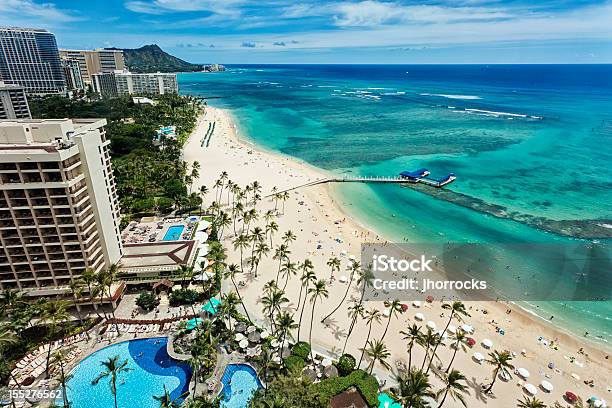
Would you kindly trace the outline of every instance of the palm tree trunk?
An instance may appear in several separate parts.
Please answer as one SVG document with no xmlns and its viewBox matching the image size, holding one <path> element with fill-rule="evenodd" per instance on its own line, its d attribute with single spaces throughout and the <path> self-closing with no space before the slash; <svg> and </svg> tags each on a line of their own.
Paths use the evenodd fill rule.
<svg viewBox="0 0 612 408">
<path fill-rule="evenodd" d="M 298 327 L 298 337 L 297 339 L 299 343 L 300 339 L 301 326 L 303 314 L 305 307 L 307 297 L 305 294 L 303 304 L 300 313 L 300 315 Z M 306 285 L 306 293 L 307 291 L 308 285 L 307 287 Z"/>
<path fill-rule="evenodd" d="M 411 342 L 408 349 L 409 360 L 408 361 L 408 370 L 409 374 L 411 372 L 412 358 L 412 351 L 414 346 L 414 342 Z"/>
<path fill-rule="evenodd" d="M 357 316 L 355 315 L 352 320 L 346 337 L 344 345 L 342 351 L 342 356 L 345 352 L 346 346 L 347 346 L 348 340 L 351 335 L 354 328 L 356 322 Z"/>
<path fill-rule="evenodd" d="M 368 332 L 364 346 L 362 350 L 361 354 L 357 368 L 359 369 L 365 352 L 365 347 L 366 349 L 371 333 L 372 325 L 373 321 L 370 321 L 369 327 L 368 328 Z"/>
<path fill-rule="evenodd" d="M 484 392 L 485 392 L 485 394 L 490 392 L 492 389 L 496 381 L 499 370 L 499 367 L 495 369 L 492 383 L 490 385 Z"/>
<path fill-rule="evenodd" d="M 334 314 L 341 306 L 345 300 L 348 295 L 352 282 L 353 278 L 353 274 L 351 274 L 351 278 L 348 284 L 347 288 L 343 297 L 341 301 L 336 307 L 335 309 L 321 320 L 321 324 L 322 323 Z"/>
<path fill-rule="evenodd" d="M 438 408 L 441 408 L 443 405 L 447 397 L 449 390 L 448 386 L 445 390 L 445 392 L 443 398 L 438 406 Z"/>
<path fill-rule="evenodd" d="M 382 336 L 381 335 L 380 341 L 382 342 L 387 333 L 393 313 L 391 312 L 390 312 L 385 329 Z"/>
<path fill-rule="evenodd" d="M 451 368 L 458 350 L 459 345 L 457 343 L 454 351 L 453 354 L 453 355 L 446 370 L 445 371 L 447 374 L 450 370 L 450 368 Z"/>
<path fill-rule="evenodd" d="M 316 302 L 316 293 L 314 299 L 313 297 L 313 302 L 311 314 L 311 318 L 309 334 L 309 342 L 311 346 L 311 351 L 310 349 L 311 355 L 311 361 L 315 362 L 314 361 L 314 357 L 312 343 L 312 331 L 314 319 L 314 315 Z"/>
<path fill-rule="evenodd" d="M 234 279 L 232 277 L 231 279 L 232 283 L 234 286 L 235 287 L 238 298 L 239 298 L 242 305 L 247 318 L 252 325 L 252 320 L 251 320 L 246 307 L 245 305 L 238 289 L 238 287 Z"/>
</svg>

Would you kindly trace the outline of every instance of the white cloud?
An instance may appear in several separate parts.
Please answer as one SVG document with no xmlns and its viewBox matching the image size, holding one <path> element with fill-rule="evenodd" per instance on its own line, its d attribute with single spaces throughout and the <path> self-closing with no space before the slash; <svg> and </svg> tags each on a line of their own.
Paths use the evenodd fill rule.
<svg viewBox="0 0 612 408">
<path fill-rule="evenodd" d="M 172 12 L 186 12 L 207 11 L 218 14 L 235 14 L 235 8 L 243 4 L 245 0 L 225 0 L 221 1 L 211 0 L 155 0 L 151 1 L 134 0 L 125 2 L 125 7 L 132 11 L 140 13 L 157 15 Z"/>
<path fill-rule="evenodd" d="M 416 5 L 406 6 L 396 3 L 383 2 L 371 0 L 367 0 L 356 3 L 341 3 L 336 6 L 337 12 L 335 16 L 336 24 L 340 26 L 376 26 L 406 23 L 446 23 L 456 21 L 472 21 L 502 19 L 514 17 L 511 13 L 498 8 L 474 7 L 458 7 L 431 5 Z"/>
<path fill-rule="evenodd" d="M 0 0 L 0 24 L 13 26 L 18 25 L 35 26 L 46 25 L 53 26 L 63 23 L 77 21 L 82 19 L 70 11 L 58 9 L 54 3 L 36 3 L 32 0 Z"/>
</svg>

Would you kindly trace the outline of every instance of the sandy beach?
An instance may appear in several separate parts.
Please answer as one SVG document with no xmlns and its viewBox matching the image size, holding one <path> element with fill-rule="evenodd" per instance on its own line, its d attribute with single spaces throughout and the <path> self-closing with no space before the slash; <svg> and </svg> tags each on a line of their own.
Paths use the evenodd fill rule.
<svg viewBox="0 0 612 408">
<path fill-rule="evenodd" d="M 499 302 L 465 302 L 471 315 L 465 322 L 473 326 L 476 344 L 465 352 L 459 351 L 453 365 L 467 377 L 470 394 L 467 407 L 515 407 L 517 399 L 526 395 L 520 384 L 531 383 L 538 388 L 537 397 L 550 406 L 554 401 L 562 401 L 562 394 L 569 390 L 584 398 L 594 395 L 612 401 L 612 362 L 608 359 L 609 351 L 568 334 L 512 305 Z M 314 350 L 337 358 L 343 347 L 350 321 L 347 315 L 348 299 L 329 321 L 327 328 L 319 321 L 337 305 L 347 288 L 338 278 L 346 273 L 350 255 L 360 258 L 360 243 L 365 242 L 384 242 L 384 238 L 365 228 L 344 214 L 338 204 L 330 197 L 328 184 L 292 189 L 289 200 L 277 204 L 282 215 L 278 217 L 279 230 L 273 237 L 273 247 L 278 244 L 285 231 L 292 230 L 298 239 L 290 245 L 290 261 L 298 263 L 307 258 L 314 263 L 316 275 L 328 283 L 329 298 L 317 305 L 313 327 L 312 341 Z M 226 171 L 233 182 L 243 186 L 256 180 L 262 185 L 262 197 L 270 194 L 274 186 L 279 190 L 291 189 L 327 176 L 323 171 L 294 159 L 264 150 L 241 138 L 229 112 L 208 106 L 206 112 L 185 146 L 184 157 L 188 163 L 197 161 L 201 164 L 200 178 L 194 182 L 194 190 L 203 184 L 209 188 L 205 206 L 215 199 L 214 182 L 222 171 Z M 384 341 L 392 356 L 388 361 L 394 368 L 397 361 L 407 362 L 406 345 L 399 332 L 415 322 L 424 328 L 426 322 L 433 321 L 439 330 L 446 325 L 449 316 L 438 301 L 415 308 L 411 303 L 407 311 L 392 321 Z M 509 381 L 497 381 L 492 395 L 485 396 L 479 392 L 482 385 L 491 382 L 493 367 L 486 363 L 478 364 L 472 357 L 476 351 L 484 355 L 493 350 L 508 350 L 517 354 L 512 363 L 529 371 L 530 377 L 525 380 L 514 374 Z M 246 272 L 239 280 L 245 283 L 241 291 L 253 319 L 267 326 L 262 314 L 260 300 L 263 284 L 276 278 L 277 261 L 272 259 L 273 253 L 259 265 L 257 278 Z M 367 330 L 365 323 L 360 319 L 348 342 L 347 351 L 359 359 L 359 348 L 363 347 Z M 233 249 L 234 232 L 230 226 L 224 237 L 230 263 L 240 264 L 240 253 Z M 301 285 L 297 276 L 287 283 L 286 296 L 296 303 Z M 325 264 L 333 255 L 341 260 L 342 265 L 334 281 L 330 283 L 330 268 Z M 301 340 L 308 340 L 311 304 L 307 304 L 302 323 Z M 452 350 L 448 344 L 439 348 L 438 356 L 445 368 L 452 356 Z M 215 122 L 215 130 L 207 147 L 200 145 L 210 122 Z M 275 206 L 273 200 L 263 199 L 256 209 L 262 214 Z M 381 323 L 374 326 L 372 340 L 381 337 L 386 321 L 384 317 Z M 378 366 L 375 373 L 390 386 L 391 374 Z M 412 359 L 420 366 L 424 351 L 416 346 Z M 366 302 L 365 308 L 384 310 L 383 302 Z M 554 387 L 553 392 L 546 392 L 539 386 L 542 381 L 549 381 Z M 490 350 L 481 345 L 484 339 L 490 339 L 493 344 Z M 415 313 L 421 313 L 426 317 L 422 323 L 415 320 Z M 441 382 L 432 376 L 434 389 L 440 389 Z M 448 400 L 445 406 L 454 407 L 461 404 Z M 261 218 L 255 223 L 263 228 L 266 222 Z M 350 290 L 349 297 L 357 297 L 357 290 Z M 291 302 L 287 307 L 293 311 L 298 306 Z M 594 387 L 585 384 L 584 380 L 593 380 Z M 227 204 L 227 191 L 221 202 Z M 503 328 L 505 334 L 501 335 L 496 328 Z M 452 322 L 457 327 L 462 323 Z M 550 347 L 551 340 L 556 348 Z"/>
</svg>

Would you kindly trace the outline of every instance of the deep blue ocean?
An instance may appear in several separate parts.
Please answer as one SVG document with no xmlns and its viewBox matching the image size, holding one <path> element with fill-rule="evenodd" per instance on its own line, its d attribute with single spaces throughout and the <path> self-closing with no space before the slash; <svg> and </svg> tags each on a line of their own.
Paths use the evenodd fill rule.
<svg viewBox="0 0 612 408">
<path fill-rule="evenodd" d="M 208 104 L 230 109 L 239 120 L 241 134 L 261 146 L 290 155 L 334 173 L 391 176 L 405 170 L 427 167 L 435 178 L 454 172 L 458 179 L 444 190 L 404 188 L 394 185 L 370 185 L 347 183 L 333 187 L 335 197 L 354 218 L 395 242 L 442 243 L 453 242 L 487 244 L 495 254 L 503 253 L 504 261 L 487 269 L 487 279 L 496 287 L 526 294 L 533 287 L 544 288 L 555 282 L 587 288 L 599 298 L 609 299 L 612 292 L 612 270 L 606 262 L 595 279 L 580 272 L 560 270 L 558 264 L 549 264 L 537 255 L 547 252 L 547 245 L 560 246 L 582 244 L 604 246 L 612 242 L 612 65 L 230 65 L 225 73 L 192 73 L 179 75 L 180 92 L 205 97 Z M 567 297 L 551 295 L 519 303 L 543 318 L 555 315 L 554 324 L 597 341 L 612 342 L 612 301 L 567 302 Z M 528 253 L 503 246 L 516 243 L 538 244 Z"/>
</svg>

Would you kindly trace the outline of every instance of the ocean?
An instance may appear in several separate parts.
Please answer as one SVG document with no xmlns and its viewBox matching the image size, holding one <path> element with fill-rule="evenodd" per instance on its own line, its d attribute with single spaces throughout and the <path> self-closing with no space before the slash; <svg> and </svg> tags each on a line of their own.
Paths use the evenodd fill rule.
<svg viewBox="0 0 612 408">
<path fill-rule="evenodd" d="M 458 179 L 443 190 L 357 183 L 335 184 L 332 195 L 354 218 L 394 242 L 481 244 L 504 259 L 478 273 L 509 298 L 544 320 L 554 316 L 553 324 L 598 342 L 612 343 L 612 271 L 609 260 L 612 232 L 612 65 L 236 65 L 221 73 L 191 73 L 178 75 L 181 93 L 205 97 L 210 105 L 230 109 L 239 122 L 241 135 L 266 148 L 289 155 L 339 175 L 395 176 L 402 171 L 426 167 L 434 178 L 456 173 Z M 539 256 L 552 248 L 571 248 L 575 245 L 602 248 L 605 259 L 595 277 L 545 261 Z M 540 290 L 555 283 L 585 288 L 603 301 L 575 301 L 573 297 Z M 513 249 L 514 244 L 532 244 L 531 251 Z"/>
</svg>

